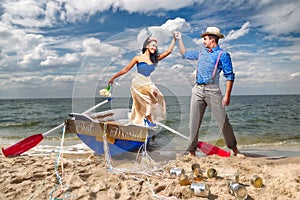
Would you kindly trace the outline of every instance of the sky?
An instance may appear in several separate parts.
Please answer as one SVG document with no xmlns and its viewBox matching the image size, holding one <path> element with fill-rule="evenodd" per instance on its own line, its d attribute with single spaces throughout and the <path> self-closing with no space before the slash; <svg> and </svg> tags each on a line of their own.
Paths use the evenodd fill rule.
<svg viewBox="0 0 300 200">
<path fill-rule="evenodd" d="M 300 0 L 230 0 L 226 1 L 222 0 L 209 1 L 199 0 L 87 0 L 0 0 L 0 99 L 15 98 L 58 98 L 81 97 L 99 97 L 98 91 L 106 86 L 109 78 L 128 63 L 133 56 L 141 53 L 141 45 L 148 35 L 152 35 L 158 38 L 158 51 L 162 52 L 167 49 L 172 37 L 173 30 L 182 32 L 187 49 L 193 49 L 202 48 L 202 40 L 200 36 L 208 26 L 217 26 L 226 37 L 218 42 L 224 50 L 228 51 L 231 56 L 236 77 L 232 95 L 300 94 Z M 182 59 L 177 44 L 171 55 L 161 61 L 151 76 L 152 80 L 162 91 L 166 95 L 190 95 L 190 91 L 195 79 L 195 63 Z M 131 78 L 136 72 L 135 67 L 127 74 L 117 79 L 112 89 L 113 95 L 118 96 L 130 95 L 129 86 Z M 224 87 L 225 81 L 221 79 L 220 87 Z"/>
</svg>

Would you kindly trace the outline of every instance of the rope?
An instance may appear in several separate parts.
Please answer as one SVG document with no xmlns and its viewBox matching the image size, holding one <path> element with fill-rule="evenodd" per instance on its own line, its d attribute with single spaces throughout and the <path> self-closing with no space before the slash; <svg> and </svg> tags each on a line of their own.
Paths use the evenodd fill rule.
<svg viewBox="0 0 300 200">
<path fill-rule="evenodd" d="M 144 180 L 148 188 L 151 192 L 153 197 L 162 200 L 175 200 L 179 199 L 174 196 L 168 197 L 162 195 L 156 194 L 155 193 L 150 181 L 147 179 L 135 177 L 134 175 L 146 175 L 147 177 L 151 177 L 155 176 L 160 178 L 165 177 L 165 171 L 161 170 L 159 165 L 158 167 L 157 163 L 151 158 L 147 151 L 148 138 L 148 134 L 146 137 L 143 145 L 138 150 L 136 158 L 135 163 L 137 163 L 138 168 L 133 169 L 127 168 L 114 168 L 112 164 L 112 159 L 110 154 L 108 142 L 106 133 L 107 129 L 106 124 L 104 124 L 104 130 L 105 134 L 103 136 L 103 147 L 105 159 L 108 169 L 108 171 L 114 174 L 129 174 L 133 175 L 132 179 L 137 180 Z M 158 125 L 162 125 L 161 126 L 186 139 L 187 139 L 187 137 L 180 133 L 163 124 L 159 123 Z M 139 157 L 141 157 L 141 163 L 139 163 Z"/>
<path fill-rule="evenodd" d="M 162 200 L 175 200 L 179 199 L 174 196 L 165 196 L 157 194 L 155 194 L 153 187 L 150 180 L 144 178 L 140 178 L 133 175 L 145 175 L 148 177 L 156 177 L 159 179 L 166 176 L 165 175 L 166 172 L 160 169 L 158 165 L 154 166 L 156 164 L 157 164 L 150 156 L 147 151 L 148 138 L 148 134 L 145 139 L 144 143 L 138 150 L 135 162 L 139 164 L 137 165 L 140 169 L 134 168 L 136 169 L 124 168 L 117 168 L 113 167 L 111 155 L 110 154 L 108 142 L 106 132 L 106 128 L 108 127 L 104 126 L 104 131 L 106 134 L 103 135 L 103 147 L 105 159 L 108 169 L 108 171 L 114 174 L 128 174 L 132 175 L 131 179 L 137 180 L 141 180 L 145 181 L 145 183 L 150 191 L 153 197 Z M 141 156 L 143 160 L 144 162 L 139 163 L 139 156 Z M 168 127 L 169 131 L 171 128 Z M 167 127 L 165 124 L 164 127 Z M 172 129 L 173 131 L 177 132 L 176 131 Z"/>
<path fill-rule="evenodd" d="M 148 133 L 145 138 L 144 144 L 140 147 L 137 154 L 136 161 L 137 163 L 138 157 L 139 156 L 141 149 L 142 151 L 142 157 L 146 157 L 144 158 L 148 159 L 153 162 L 154 161 L 149 155 L 147 152 L 148 137 Z"/>
<path fill-rule="evenodd" d="M 62 178 L 64 174 L 64 170 L 63 163 L 61 160 L 61 159 L 63 155 L 63 149 L 65 134 L 65 130 L 66 126 L 63 126 L 63 131 L 62 135 L 61 142 L 59 149 L 57 153 L 57 155 L 55 163 L 55 168 L 54 166 L 56 176 L 59 184 L 58 183 L 52 191 L 51 190 L 50 196 L 50 200 L 63 200 L 61 199 L 56 197 L 61 195 L 63 193 L 68 190 L 68 187 L 65 187 L 63 184 Z M 59 169 L 58 171 L 59 163 L 61 166 L 61 176 L 59 173 Z M 57 194 L 53 195 L 57 190 L 58 190 Z M 61 188 L 59 191 L 58 188 Z M 53 196 L 57 196 L 55 197 L 53 198 Z"/>
<path fill-rule="evenodd" d="M 109 148 L 107 138 L 105 133 L 103 136 L 103 147 L 106 163 L 109 171 L 112 172 L 114 168 L 113 167 L 111 159 L 111 156 L 109 152 Z M 105 123 L 104 126 L 106 125 Z M 105 126 L 104 129 L 105 131 Z"/>
<path fill-rule="evenodd" d="M 61 140 L 61 143 L 58 155 L 55 166 L 55 172 L 60 185 L 63 185 L 61 176 L 59 174 L 58 169 L 61 157 L 62 157 L 63 153 L 62 151 L 63 147 L 65 132 L 65 125 L 63 128 L 63 132 Z M 62 174 L 63 176 L 63 162 L 61 162 Z"/>
</svg>

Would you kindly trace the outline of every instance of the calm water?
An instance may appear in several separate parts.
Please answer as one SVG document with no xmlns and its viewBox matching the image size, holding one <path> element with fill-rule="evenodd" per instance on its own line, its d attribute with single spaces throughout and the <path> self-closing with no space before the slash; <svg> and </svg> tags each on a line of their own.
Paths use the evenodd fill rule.
<svg viewBox="0 0 300 200">
<path fill-rule="evenodd" d="M 265 96 L 232 96 L 230 107 L 227 107 L 227 112 L 231 123 L 240 146 L 255 146 L 273 144 L 300 144 L 300 95 L 287 95 L 283 96 L 277 95 Z M 103 98 L 93 99 L 73 99 L 18 99 L 0 100 L 0 139 L 22 139 L 34 134 L 45 132 L 60 124 L 67 118 L 69 113 L 74 112 L 81 112 L 104 100 Z M 165 97 L 167 106 L 168 118 L 164 123 L 168 126 L 180 132 L 185 135 L 188 135 L 189 117 L 189 103 L 190 97 Z M 200 129 L 200 140 L 213 142 L 223 146 L 223 138 L 220 134 L 219 129 L 211 115 L 208 109 Z M 180 137 L 169 131 L 162 129 L 157 136 L 151 145 L 156 146 L 160 146 L 166 144 L 171 140 Z M 97 109 L 99 111 L 115 108 L 130 108 L 130 98 L 114 98 L 112 102 L 108 103 Z M 47 138 L 60 138 L 62 131 L 48 135 Z M 73 138 L 77 138 L 76 135 L 70 134 L 65 137 Z"/>
</svg>

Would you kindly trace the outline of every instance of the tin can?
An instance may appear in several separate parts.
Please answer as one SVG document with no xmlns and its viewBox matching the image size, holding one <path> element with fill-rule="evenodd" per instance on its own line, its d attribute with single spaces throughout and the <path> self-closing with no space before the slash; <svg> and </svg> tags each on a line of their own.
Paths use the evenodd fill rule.
<svg viewBox="0 0 300 200">
<path fill-rule="evenodd" d="M 213 178 L 217 176 L 217 172 L 216 169 L 212 168 L 209 168 L 207 171 L 207 177 L 209 178 Z"/>
<path fill-rule="evenodd" d="M 184 174 L 181 174 L 178 178 L 178 183 L 182 186 L 186 186 L 190 184 L 190 180 L 188 176 Z"/>
<path fill-rule="evenodd" d="M 179 176 L 182 174 L 186 174 L 185 173 L 184 169 L 180 168 L 171 168 L 170 171 L 170 175 L 174 175 Z"/>
<path fill-rule="evenodd" d="M 194 165 L 193 163 L 191 167 L 192 169 L 193 172 L 196 168 L 200 169 L 200 164 L 196 163 L 194 163 Z"/>
<path fill-rule="evenodd" d="M 236 171 L 234 174 L 235 179 L 235 183 L 239 183 L 239 171 Z"/>
<path fill-rule="evenodd" d="M 251 179 L 251 183 L 254 187 L 259 188 L 263 186 L 263 182 L 262 178 L 257 175 L 253 175 Z"/>
<path fill-rule="evenodd" d="M 203 179 L 203 177 L 202 172 L 200 168 L 195 168 L 193 172 L 193 180 L 196 181 L 202 181 Z"/>
<path fill-rule="evenodd" d="M 202 170 L 200 168 L 200 164 L 196 163 L 192 164 L 191 168 L 193 172 L 193 180 L 196 181 L 202 181 L 203 179 Z"/>
<path fill-rule="evenodd" d="M 238 183 L 229 183 L 229 192 L 233 195 L 238 199 L 240 200 L 244 200 L 248 197 L 248 193 L 246 187 Z"/>
<path fill-rule="evenodd" d="M 210 193 L 210 189 L 208 185 L 202 182 L 192 182 L 190 187 L 195 196 L 202 197 L 209 197 Z"/>
</svg>

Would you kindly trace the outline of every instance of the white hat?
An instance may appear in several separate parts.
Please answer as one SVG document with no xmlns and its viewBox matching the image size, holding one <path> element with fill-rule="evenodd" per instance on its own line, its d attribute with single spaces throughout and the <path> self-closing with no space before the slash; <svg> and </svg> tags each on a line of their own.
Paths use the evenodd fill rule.
<svg viewBox="0 0 300 200">
<path fill-rule="evenodd" d="M 224 35 L 220 33 L 220 29 L 216 27 L 207 27 L 206 32 L 201 35 L 201 37 L 205 37 L 207 35 L 215 35 L 219 37 L 220 38 L 224 38 Z"/>
</svg>

